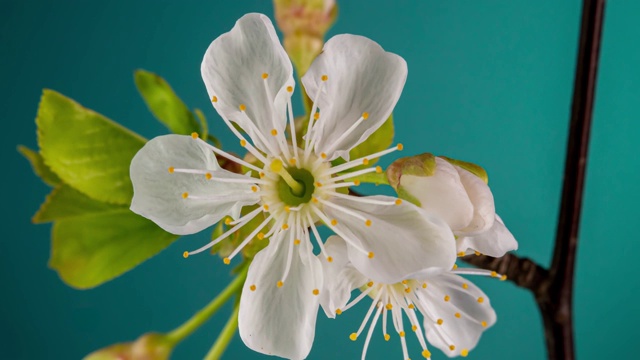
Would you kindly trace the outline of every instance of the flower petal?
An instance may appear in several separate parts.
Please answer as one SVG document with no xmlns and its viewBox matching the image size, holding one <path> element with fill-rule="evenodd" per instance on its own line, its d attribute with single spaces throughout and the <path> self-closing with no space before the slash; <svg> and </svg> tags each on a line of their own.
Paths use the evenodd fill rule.
<svg viewBox="0 0 640 360">
<path fill-rule="evenodd" d="M 343 239 L 338 236 L 331 236 L 325 243 L 326 252 L 331 255 L 333 261 L 329 263 L 324 256 L 319 255 L 319 259 L 322 265 L 323 271 L 323 290 L 320 295 L 320 303 L 328 318 L 335 318 L 336 314 L 336 309 L 342 308 L 348 303 L 351 293 L 351 291 L 364 285 L 368 280 L 358 271 L 353 268 L 350 264 L 347 255 L 347 246 Z"/>
<path fill-rule="evenodd" d="M 457 239 L 458 248 L 458 252 L 467 252 L 468 248 L 480 252 L 480 253 L 494 257 L 500 257 L 509 251 L 517 250 L 518 244 L 516 240 L 504 224 L 500 217 L 496 213 L 493 225 L 489 230 L 478 235 L 463 237 Z"/>
<path fill-rule="evenodd" d="M 400 178 L 400 189 L 407 192 L 418 200 L 422 208 L 435 215 L 443 219 L 455 231 L 467 227 L 473 218 L 474 208 L 460 177 L 453 165 L 436 156 L 436 172 L 431 176 L 425 176 L 403 175 Z"/>
<path fill-rule="evenodd" d="M 265 15 L 253 13 L 244 16 L 238 20 L 231 31 L 222 35 L 213 41 L 206 52 L 201 67 L 201 73 L 210 98 L 217 97 L 213 104 L 220 115 L 237 123 L 248 133 L 257 147 L 269 153 L 269 147 L 256 135 L 255 128 L 262 133 L 273 149 L 277 149 L 276 137 L 270 135 L 272 129 L 276 129 L 279 134 L 283 134 L 286 122 L 286 102 L 289 95 L 286 88 L 295 86 L 291 62 L 279 41 L 271 21 Z M 244 105 L 249 121 L 240 109 L 240 105 Z M 269 93 L 265 90 L 265 80 L 268 85 Z M 263 74 L 268 74 L 267 79 L 263 79 Z M 246 123 L 252 121 L 253 125 Z"/>
<path fill-rule="evenodd" d="M 318 56 L 302 79 L 305 88 L 310 98 L 316 102 L 321 111 L 320 119 L 316 122 L 315 131 L 320 131 L 315 149 L 316 154 L 326 153 L 330 160 L 339 157 L 349 160 L 349 151 L 360 143 L 381 126 L 391 113 L 399 98 L 406 80 L 407 72 L 406 62 L 400 56 L 386 52 L 375 42 L 365 37 L 345 34 L 332 37 L 324 46 L 323 52 Z M 364 113 L 368 112 L 368 118 L 359 125 L 347 136 L 336 142 Z M 318 94 L 323 75 L 328 75 L 328 80 L 324 82 L 322 93 Z"/>
<path fill-rule="evenodd" d="M 487 184 L 477 176 L 462 168 L 454 165 L 454 167 L 460 175 L 460 179 L 473 205 L 473 218 L 469 224 L 463 229 L 459 229 L 454 233 L 463 235 L 478 234 L 491 228 L 495 218 L 495 208 L 494 199 L 491 191 Z"/>
<path fill-rule="evenodd" d="M 349 258 L 355 268 L 374 281 L 386 283 L 394 283 L 410 277 L 411 275 L 432 267 L 452 268 L 456 258 L 454 237 L 448 225 L 443 221 L 427 213 L 411 203 L 403 202 L 399 205 L 373 205 L 336 197 L 329 200 L 333 203 L 372 221 L 369 226 L 359 218 L 328 206 L 323 207 L 325 212 L 330 218 L 337 220 L 336 228 L 346 236 Z M 367 199 L 393 203 L 395 198 L 384 196 L 372 196 Z M 356 249 L 350 242 L 362 248 L 365 252 Z M 368 257 L 367 252 L 373 252 L 373 258 Z"/>
<path fill-rule="evenodd" d="M 258 253 L 251 264 L 240 301 L 239 330 L 241 338 L 248 347 L 258 352 L 293 359 L 303 359 L 309 354 L 314 338 L 319 296 L 314 294 L 313 290 L 322 288 L 322 272 L 320 261 L 312 254 L 310 244 L 304 242 L 294 248 L 289 274 L 282 287 L 277 287 L 277 282 L 281 280 L 286 266 L 289 246 L 295 246 L 284 237 L 272 239 L 268 247 Z"/>
<path fill-rule="evenodd" d="M 438 275 L 430 276 L 426 281 L 429 287 L 417 290 L 421 300 L 418 305 L 421 311 L 426 307 L 430 316 L 425 316 L 424 325 L 428 341 L 441 350 L 449 357 L 459 356 L 464 350 L 469 351 L 475 347 L 483 331 L 496 322 L 496 315 L 487 296 L 476 286 L 460 276 L 448 272 L 444 272 Z M 442 319 L 442 323 L 438 325 L 438 319 Z M 444 296 L 448 296 L 446 302 Z"/>
<path fill-rule="evenodd" d="M 169 173 L 168 167 L 203 170 L 209 170 L 214 176 L 235 177 L 242 176 L 220 169 L 213 153 L 202 142 L 183 135 L 165 135 L 150 140 L 133 158 L 130 168 L 130 174 L 134 190 L 131 206 L 132 211 L 153 221 L 165 230 L 175 234 L 185 235 L 200 231 L 214 224 L 238 207 L 254 204 L 261 198 L 251 193 L 250 184 L 221 183 L 207 180 L 204 174 Z M 181 197 L 186 192 L 190 196 L 209 197 L 207 200 Z"/>
</svg>

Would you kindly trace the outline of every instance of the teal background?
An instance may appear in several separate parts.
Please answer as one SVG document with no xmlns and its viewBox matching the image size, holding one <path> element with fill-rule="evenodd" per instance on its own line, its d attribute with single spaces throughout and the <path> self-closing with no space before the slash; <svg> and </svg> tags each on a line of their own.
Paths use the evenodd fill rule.
<svg viewBox="0 0 640 360">
<path fill-rule="evenodd" d="M 229 281 L 228 270 L 218 259 L 200 255 L 183 260 L 180 253 L 206 242 L 207 234 L 184 238 L 133 271 L 96 289 L 81 292 L 65 286 L 48 266 L 50 225 L 32 225 L 29 220 L 49 191 L 15 150 L 18 143 L 36 148 L 34 117 L 42 88 L 52 88 L 150 138 L 167 132 L 151 115 L 139 97 L 132 80 L 133 69 L 142 68 L 162 74 L 189 106 L 204 109 L 212 129 L 227 144 L 235 144 L 208 102 L 198 66 L 210 41 L 233 26 L 236 19 L 249 11 L 274 15 L 270 1 L 33 1 L 4 0 L 0 5 L 0 98 L 3 230 L 0 242 L 0 359 L 76 359 L 107 344 L 134 339 L 143 332 L 171 330 L 208 302 Z M 427 151 L 475 162 L 488 169 L 498 211 L 521 244 L 517 253 L 547 265 L 550 260 L 558 210 L 581 6 L 579 1 L 353 1 L 342 1 L 338 21 L 330 34 L 353 33 L 370 37 L 408 61 L 409 79 L 395 111 L 397 139 L 405 144 L 405 155 Z M 633 358 L 640 311 L 635 308 L 640 289 L 634 270 L 640 172 L 637 162 L 638 138 L 637 104 L 640 97 L 639 1 L 610 1 L 606 14 L 576 279 L 575 304 L 577 350 L 580 359 Z M 541 320 L 531 295 L 509 283 L 478 279 L 498 313 L 498 323 L 486 332 L 469 359 L 544 359 Z M 366 309 L 364 305 L 330 321 L 320 314 L 312 359 L 360 358 L 362 342 L 352 343 L 347 336 L 358 327 Z M 231 310 L 227 306 L 195 335 L 176 348 L 174 359 L 196 359 L 208 350 Z M 397 336 L 386 344 L 376 332 L 368 355 L 372 359 L 402 358 Z M 227 359 L 266 357 L 248 350 L 236 336 L 226 354 Z M 409 341 L 414 360 L 420 357 L 416 341 Z M 434 350 L 436 360 L 446 356 Z"/>
</svg>

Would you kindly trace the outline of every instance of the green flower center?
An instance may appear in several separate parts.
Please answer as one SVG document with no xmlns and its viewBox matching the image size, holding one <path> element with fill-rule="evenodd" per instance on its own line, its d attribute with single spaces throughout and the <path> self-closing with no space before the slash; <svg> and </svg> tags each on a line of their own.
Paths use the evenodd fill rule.
<svg viewBox="0 0 640 360">
<path fill-rule="evenodd" d="M 294 207 L 306 203 L 310 201 L 315 190 L 314 177 L 307 169 L 292 167 L 281 170 L 286 172 L 289 176 L 281 176 L 277 183 L 276 187 L 278 195 L 281 201 L 287 205 Z M 295 181 L 296 184 L 290 184 L 291 180 Z M 284 179 L 289 177 L 292 179 L 286 179 Z"/>
</svg>

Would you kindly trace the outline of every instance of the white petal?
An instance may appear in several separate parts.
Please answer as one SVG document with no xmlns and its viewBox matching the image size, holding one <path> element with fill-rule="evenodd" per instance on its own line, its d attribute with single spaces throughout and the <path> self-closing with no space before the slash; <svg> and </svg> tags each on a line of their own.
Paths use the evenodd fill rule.
<svg viewBox="0 0 640 360">
<path fill-rule="evenodd" d="M 496 320 L 496 315 L 487 296 L 478 288 L 467 280 L 457 275 L 447 272 L 425 279 L 428 285 L 426 289 L 419 289 L 419 294 L 425 301 L 420 302 L 422 307 L 428 307 L 433 319 L 425 318 L 424 324 L 428 341 L 450 357 L 457 356 L 464 350 L 470 351 L 475 347 L 483 331 L 494 324 Z M 437 319 L 443 319 L 441 326 L 436 323 Z M 449 301 L 444 300 L 444 296 L 449 296 Z M 455 346 L 454 350 L 449 349 L 451 345 Z M 456 317 L 456 313 L 460 313 L 460 317 Z"/>
<path fill-rule="evenodd" d="M 473 205 L 461 180 L 460 176 L 453 165 L 440 158 L 436 157 L 436 172 L 431 176 L 402 175 L 400 179 L 400 188 L 407 192 L 418 200 L 422 208 L 435 215 L 443 219 L 455 231 L 464 228 L 472 221 L 474 210 Z"/>
<path fill-rule="evenodd" d="M 289 246 L 295 246 L 286 237 L 274 240 L 263 250 L 256 255 L 250 266 L 248 276 L 244 286 L 240 302 L 239 323 L 239 330 L 241 338 L 248 347 L 258 352 L 293 359 L 301 359 L 307 356 L 311 348 L 314 338 L 319 296 L 313 294 L 313 289 L 322 289 L 322 272 L 320 261 L 313 256 L 309 244 L 304 242 L 294 248 L 290 271 L 288 276 L 282 287 L 278 288 L 276 284 L 281 280 L 286 264 Z M 251 290 L 251 285 L 255 285 L 255 290 Z"/>
<path fill-rule="evenodd" d="M 319 255 L 319 259 L 322 265 L 323 271 L 323 290 L 320 295 L 320 303 L 327 316 L 334 319 L 336 315 L 336 309 L 343 308 L 350 299 L 351 291 L 364 285 L 368 280 L 358 271 L 353 268 L 348 261 L 346 244 L 343 239 L 338 236 L 331 236 L 325 243 L 325 248 L 328 254 L 331 254 L 333 261 L 329 263 L 324 256 Z"/>
<path fill-rule="evenodd" d="M 470 172 L 458 166 L 454 166 L 460 175 L 460 179 L 473 205 L 474 212 L 472 221 L 464 228 L 457 231 L 456 234 L 470 235 L 471 234 L 477 234 L 490 229 L 493 224 L 495 216 L 495 210 L 494 199 L 491 191 L 487 184 L 478 177 Z"/>
<path fill-rule="evenodd" d="M 152 138 L 134 157 L 129 168 L 134 191 L 131 207 L 132 211 L 153 221 L 167 231 L 182 235 L 198 232 L 214 224 L 238 207 L 254 204 L 259 201 L 259 197 L 251 194 L 250 184 L 221 183 L 207 180 L 203 174 L 169 173 L 169 167 L 204 170 L 209 170 L 214 176 L 227 177 L 241 177 L 241 175 L 231 173 L 220 168 L 212 151 L 199 141 L 183 135 L 168 135 Z M 221 200 L 200 200 L 181 197 L 186 192 L 191 196 L 202 196 L 209 197 L 226 196 Z"/>
<path fill-rule="evenodd" d="M 287 86 L 295 87 L 291 62 L 281 45 L 271 22 L 267 16 L 255 13 L 246 15 L 239 19 L 231 31 L 222 35 L 213 41 L 206 52 L 201 67 L 201 73 L 210 98 L 217 97 L 214 107 L 224 117 L 238 123 L 250 136 L 256 146 L 264 151 L 269 149 L 247 123 L 238 107 L 242 104 L 246 106 L 246 114 L 275 150 L 277 147 L 276 138 L 269 133 L 274 128 L 283 135 L 286 121 L 285 113 L 288 94 L 286 90 Z M 269 90 L 267 95 L 262 77 L 264 73 L 268 74 L 267 82 Z"/>
<path fill-rule="evenodd" d="M 379 282 L 388 283 L 396 283 L 426 269 L 433 267 L 451 268 L 456 258 L 454 237 L 447 224 L 438 218 L 428 214 L 416 206 L 406 201 L 399 205 L 372 205 L 341 198 L 331 198 L 330 202 L 348 209 L 372 221 L 370 226 L 366 226 L 365 222 L 353 216 L 327 206 L 323 209 L 329 217 L 338 221 L 337 227 L 347 238 L 349 259 L 355 267 L 367 277 Z M 349 241 L 356 243 L 367 252 L 374 252 L 373 258 L 349 245 Z M 393 202 L 395 198 L 383 196 L 373 196 L 367 198 L 387 202 Z"/>
<path fill-rule="evenodd" d="M 319 140 L 315 147 L 316 154 L 325 153 L 331 159 L 338 157 L 349 158 L 348 151 L 363 141 L 384 123 L 391 113 L 401 94 L 407 75 L 406 61 L 399 56 L 385 51 L 375 42 L 364 37 L 353 35 L 340 35 L 332 37 L 324 46 L 323 52 L 318 56 L 302 79 L 305 88 L 310 98 L 318 104 L 321 114 L 314 130 L 320 131 Z M 370 116 L 342 140 L 336 143 L 337 139 L 359 119 L 365 111 Z M 324 74 L 328 77 L 321 95 L 317 93 Z"/>
<path fill-rule="evenodd" d="M 458 252 L 467 252 L 467 248 L 481 252 L 480 253 L 494 257 L 500 257 L 509 251 L 517 250 L 518 244 L 514 237 L 506 227 L 500 217 L 496 213 L 495 220 L 491 229 L 478 235 L 459 238 L 457 239 L 458 247 Z"/>
</svg>

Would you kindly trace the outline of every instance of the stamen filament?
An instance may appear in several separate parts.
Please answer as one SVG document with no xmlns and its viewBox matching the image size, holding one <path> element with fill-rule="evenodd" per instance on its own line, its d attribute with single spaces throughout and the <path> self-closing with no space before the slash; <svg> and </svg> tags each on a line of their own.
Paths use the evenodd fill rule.
<svg viewBox="0 0 640 360">
<path fill-rule="evenodd" d="M 354 131 L 357 126 L 359 126 L 365 119 L 364 114 L 344 132 L 336 140 L 332 142 L 328 149 L 326 149 L 325 153 L 333 153 L 335 148 L 340 145 L 340 142 L 346 138 L 349 134 Z"/>
<path fill-rule="evenodd" d="M 222 234 L 217 238 L 206 245 L 198 249 L 193 251 L 187 252 L 187 256 L 197 254 L 206 250 L 212 247 L 229 236 L 231 234 L 238 230 L 244 226 L 252 220 L 258 213 L 253 212 L 249 214 L 242 217 L 243 221 L 229 230 Z M 253 215 L 250 217 L 247 215 Z"/>
<path fill-rule="evenodd" d="M 230 160 L 260 173 L 261 169 L 256 166 L 234 156 L 198 138 L 198 141 L 200 141 L 210 148 L 213 152 Z M 256 157 L 260 162 L 266 163 L 266 159 L 261 155 Z M 247 144 L 246 148 L 249 149 L 251 145 Z"/>
<path fill-rule="evenodd" d="M 288 276 L 290 269 L 292 260 L 293 252 L 294 245 L 293 242 L 295 238 L 295 233 L 294 231 L 290 231 L 290 241 L 287 241 L 286 244 L 288 246 L 287 259 L 285 268 L 284 273 L 281 279 L 282 282 L 285 282 Z M 291 220 L 292 216 L 289 216 L 289 218 L 288 222 L 292 222 L 289 220 Z M 295 222 L 293 225 L 295 230 Z"/>
<path fill-rule="evenodd" d="M 396 146 L 376 153 L 360 158 L 353 160 L 341 165 L 331 168 L 328 174 L 333 174 L 338 173 L 359 165 L 363 165 L 363 160 L 366 159 L 370 160 L 381 157 L 388 154 L 399 150 L 400 145 Z"/>
<path fill-rule="evenodd" d="M 366 204 L 381 205 L 394 205 L 396 204 L 395 200 L 393 201 L 386 201 L 371 199 L 372 198 L 366 196 L 364 197 L 358 197 L 350 195 L 338 193 L 339 192 L 327 192 L 327 194 L 336 197 L 346 199 L 352 201 Z"/>
<path fill-rule="evenodd" d="M 368 219 L 367 219 L 363 216 L 353 211 L 341 206 L 325 200 L 318 198 L 319 202 L 327 206 L 335 209 L 352 216 L 357 218 L 363 221 L 363 222 L 367 222 Z"/>
<path fill-rule="evenodd" d="M 328 227 L 334 232 L 341 237 L 348 243 L 356 249 L 364 254 L 371 256 L 372 253 L 367 251 L 362 248 L 347 236 L 335 226 L 331 224 L 333 223 L 322 213 L 323 212 L 314 205 L 312 205 L 311 208 L 316 214 L 325 224 Z"/>
<path fill-rule="evenodd" d="M 273 214 L 270 214 L 261 224 L 256 227 L 253 232 L 248 235 L 242 242 L 242 243 L 226 258 L 230 260 L 242 250 L 271 220 L 273 218 Z M 260 207 L 259 209 L 256 210 L 260 210 Z"/>
<path fill-rule="evenodd" d="M 267 159 L 250 143 L 246 140 L 244 136 L 236 129 L 226 117 L 220 115 L 227 126 L 240 141 L 243 146 L 260 161 L 264 164 L 268 163 Z"/>
<path fill-rule="evenodd" d="M 364 345 L 361 360 L 365 360 L 366 356 L 366 355 L 372 334 L 373 330 L 375 327 L 380 316 L 380 315 L 383 311 L 382 309 L 383 307 L 381 303 L 378 303 L 379 307 L 376 311 L 376 313 L 371 324 L 367 333 L 367 334 Z"/>
<path fill-rule="evenodd" d="M 368 287 L 367 289 L 362 292 L 361 293 L 361 294 L 346 305 L 344 306 L 346 307 L 341 308 L 341 311 L 344 312 L 346 311 L 358 303 L 372 291 L 374 287 Z"/>
<path fill-rule="evenodd" d="M 290 132 L 293 150 L 293 155 L 295 159 L 300 159 L 299 156 L 298 151 L 296 134 L 295 127 L 295 121 L 292 108 L 291 95 L 287 99 L 287 106 L 290 128 Z M 300 161 L 296 162 L 296 167 L 300 169 Z M 292 93 L 289 94 L 292 95 Z"/>
<path fill-rule="evenodd" d="M 484 276 L 489 277 L 502 278 L 503 275 L 494 271 L 487 270 L 483 269 L 467 268 L 457 268 L 456 270 L 450 271 L 454 274 L 463 275 L 469 275 Z"/>
<path fill-rule="evenodd" d="M 356 331 L 356 336 L 359 336 L 368 322 L 369 319 L 373 311 L 378 305 L 379 300 L 383 292 L 379 292 L 372 303 L 365 316 L 357 332 Z"/>
<path fill-rule="evenodd" d="M 270 167 L 273 172 L 279 174 L 291 189 L 294 195 L 299 196 L 304 195 L 304 189 L 303 185 L 294 179 L 286 170 L 283 165 L 282 161 L 279 159 L 274 159 L 271 164 Z"/>
<path fill-rule="evenodd" d="M 245 121 L 249 129 L 245 129 L 248 133 L 252 133 L 256 135 L 264 144 L 269 152 L 273 155 L 280 153 L 272 147 L 272 143 L 267 140 L 263 135 L 261 130 L 257 128 L 256 124 L 249 118 L 245 111 L 241 111 L 242 117 Z"/>
<path fill-rule="evenodd" d="M 328 258 L 328 255 L 325 249 L 324 245 L 317 229 L 312 219 L 311 215 L 309 213 L 305 214 L 307 215 L 308 225 L 304 226 L 305 228 L 310 227 L 312 230 L 315 239 L 321 251 L 321 252 L 325 258 Z M 307 235 L 310 241 L 310 234 L 307 234 Z"/>
<path fill-rule="evenodd" d="M 357 186 L 355 182 L 344 182 L 342 183 L 336 183 L 328 185 L 322 185 L 322 188 L 325 190 L 329 189 L 333 189 L 345 187 Z"/>
<path fill-rule="evenodd" d="M 259 207 L 254 210 L 246 215 L 244 216 L 249 216 L 253 217 L 263 210 L 263 208 L 261 207 Z M 229 223 L 228 225 L 233 226 L 241 222 L 244 218 L 245 217 L 242 217 L 238 219 Z"/>
<path fill-rule="evenodd" d="M 365 174 L 377 171 L 375 167 L 371 168 L 369 168 L 352 172 L 344 174 L 334 178 L 332 178 L 332 181 L 340 181 L 346 179 L 356 177 Z"/>
<path fill-rule="evenodd" d="M 318 87 L 318 90 L 316 95 L 316 99 L 313 103 L 311 112 L 310 113 L 307 132 L 305 136 L 305 154 L 304 152 L 305 161 L 307 161 L 312 149 L 310 145 L 311 140 L 313 136 L 314 124 L 314 118 L 317 111 L 318 103 L 321 94 L 324 86 L 325 81 L 322 81 Z"/>
</svg>

